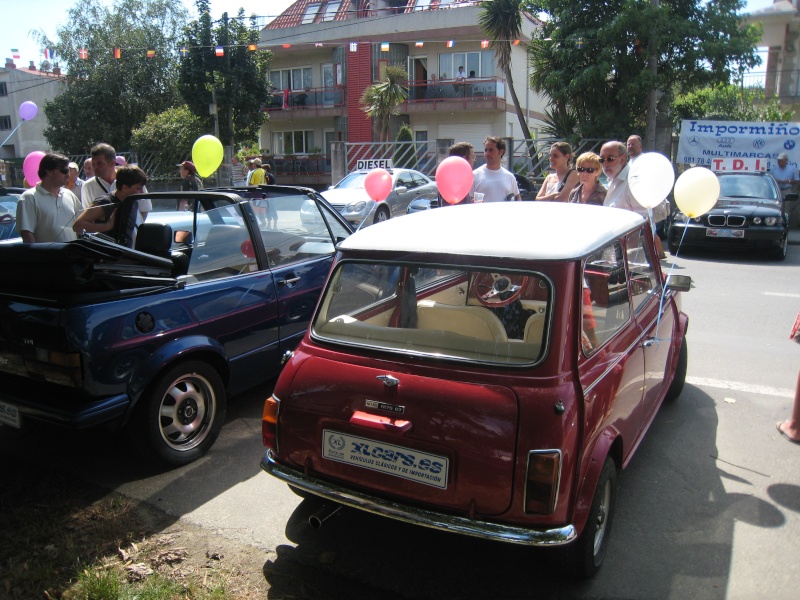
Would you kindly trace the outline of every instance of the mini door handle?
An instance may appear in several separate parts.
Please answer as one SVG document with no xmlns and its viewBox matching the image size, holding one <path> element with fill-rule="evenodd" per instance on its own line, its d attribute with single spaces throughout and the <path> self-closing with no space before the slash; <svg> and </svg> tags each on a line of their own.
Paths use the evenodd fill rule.
<svg viewBox="0 0 800 600">
<path fill-rule="evenodd" d="M 643 348 L 648 348 L 655 344 L 655 338 L 647 338 L 642 344 Z"/>
<path fill-rule="evenodd" d="M 289 286 L 294 284 L 300 281 L 301 277 L 288 277 L 282 280 L 279 280 L 279 285 Z"/>
</svg>

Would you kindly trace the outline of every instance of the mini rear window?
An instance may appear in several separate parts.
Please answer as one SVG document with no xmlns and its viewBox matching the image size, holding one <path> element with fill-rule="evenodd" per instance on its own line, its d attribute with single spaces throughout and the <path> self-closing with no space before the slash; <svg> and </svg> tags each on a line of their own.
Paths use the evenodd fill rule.
<svg viewBox="0 0 800 600">
<path fill-rule="evenodd" d="M 529 365 L 542 359 L 545 352 L 553 286 L 543 275 L 531 272 L 501 272 L 442 266 L 347 261 L 339 264 L 333 274 L 312 328 L 314 338 L 330 342 L 432 358 L 498 365 Z"/>
</svg>

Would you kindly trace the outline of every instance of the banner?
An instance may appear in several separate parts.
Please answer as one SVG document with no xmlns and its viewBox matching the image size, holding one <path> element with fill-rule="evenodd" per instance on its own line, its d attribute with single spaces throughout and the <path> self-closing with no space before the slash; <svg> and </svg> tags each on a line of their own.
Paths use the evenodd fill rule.
<svg viewBox="0 0 800 600">
<path fill-rule="evenodd" d="M 800 135 L 800 123 L 789 122 L 771 123 L 724 121 L 684 120 L 681 123 L 677 162 L 708 166 L 716 171 L 762 171 L 770 169 L 776 162 L 778 155 L 784 152 L 789 155 L 789 164 L 796 166 L 800 160 L 800 149 L 796 146 Z"/>
</svg>

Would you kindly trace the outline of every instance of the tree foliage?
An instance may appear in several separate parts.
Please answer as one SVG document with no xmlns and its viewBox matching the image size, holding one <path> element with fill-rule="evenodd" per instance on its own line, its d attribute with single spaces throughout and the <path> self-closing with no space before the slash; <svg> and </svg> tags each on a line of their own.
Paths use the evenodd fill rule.
<svg viewBox="0 0 800 600">
<path fill-rule="evenodd" d="M 676 119 L 724 120 L 758 122 L 786 122 L 792 119 L 794 111 L 783 109 L 776 97 L 766 99 L 762 88 L 744 88 L 729 84 L 721 84 L 716 86 L 705 88 L 676 97 L 673 103 L 673 109 Z"/>
<path fill-rule="evenodd" d="M 409 125 L 405 124 L 401 125 L 396 137 L 396 142 L 399 142 L 394 149 L 393 163 L 395 167 L 402 168 L 413 168 L 414 164 L 414 160 L 415 150 L 413 142 L 413 132 Z"/>
<path fill-rule="evenodd" d="M 52 148 L 70 154 L 85 153 L 95 143 L 105 141 L 120 150 L 129 148 L 132 131 L 144 121 L 148 114 L 161 112 L 178 102 L 176 40 L 187 19 L 187 14 L 180 3 L 173 0 L 118 0 L 111 4 L 98 0 L 83 0 L 68 11 L 68 19 L 57 30 L 57 40 L 50 40 L 41 30 L 36 37 L 42 47 L 54 48 L 57 64 L 66 77 L 66 90 L 43 108 L 49 124 L 43 133 Z M 78 58 L 81 48 L 88 50 L 88 59 Z M 121 59 L 114 58 L 114 48 L 121 48 Z M 148 48 L 156 51 L 152 58 L 147 57 Z"/>
<path fill-rule="evenodd" d="M 141 126 L 132 132 L 131 147 L 140 153 L 155 152 L 161 154 L 161 159 L 164 164 L 178 164 L 187 158 L 196 139 L 205 133 L 205 125 L 201 119 L 191 113 L 187 105 L 183 105 L 176 108 L 171 108 L 161 113 L 149 115 Z"/>
<path fill-rule="evenodd" d="M 209 114 L 209 105 L 216 103 L 220 139 L 224 145 L 240 145 L 258 137 L 265 115 L 262 109 L 270 90 L 267 80 L 271 52 L 261 50 L 253 51 L 248 49 L 249 45 L 257 43 L 259 38 L 255 17 L 246 18 L 243 9 L 239 9 L 236 18 L 230 19 L 226 12 L 218 22 L 212 22 L 210 15 L 210 2 L 206 0 L 196 0 L 199 18 L 188 25 L 184 31 L 182 44 L 187 46 L 188 54 L 180 63 L 179 89 L 182 97 L 194 115 L 204 120 L 209 131 L 213 130 L 213 119 Z M 221 45 L 225 51 L 223 56 L 217 56 L 214 49 Z"/>
<path fill-rule="evenodd" d="M 386 68 L 386 81 L 372 85 L 366 88 L 362 95 L 360 102 L 362 109 L 377 125 L 379 141 L 388 141 L 390 117 L 399 114 L 399 105 L 405 102 L 408 97 L 408 91 L 406 85 L 408 75 L 404 65 L 391 65 Z"/>
<path fill-rule="evenodd" d="M 622 137 L 645 128 L 647 93 L 653 88 L 666 94 L 666 106 L 673 95 L 729 81 L 733 75 L 759 64 L 755 49 L 760 37 L 759 25 L 744 25 L 739 14 L 745 3 L 741 0 L 663 0 L 655 7 L 650 0 L 605 0 L 601 5 L 590 3 L 568 3 L 558 0 L 527 0 L 529 10 L 547 14 L 539 37 L 532 42 L 530 56 L 532 66 L 531 87 L 548 95 L 557 110 L 573 107 L 578 116 L 582 135 L 589 137 Z M 655 79 L 646 66 L 650 51 L 656 52 L 658 71 Z"/>
<path fill-rule="evenodd" d="M 526 140 L 532 140 L 531 135 L 527 124 L 527 120 L 523 114 L 514 85 L 511 70 L 512 41 L 521 37 L 523 0 L 485 0 L 480 3 L 482 10 L 478 18 L 479 25 L 490 40 L 490 47 L 495 51 L 495 58 L 499 67 L 504 74 L 523 135 Z"/>
</svg>

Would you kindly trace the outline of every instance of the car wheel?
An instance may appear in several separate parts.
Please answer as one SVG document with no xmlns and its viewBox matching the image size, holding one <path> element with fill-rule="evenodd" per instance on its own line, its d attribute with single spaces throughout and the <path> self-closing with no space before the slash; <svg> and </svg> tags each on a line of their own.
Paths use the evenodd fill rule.
<svg viewBox="0 0 800 600">
<path fill-rule="evenodd" d="M 138 440 L 143 449 L 165 463 L 174 466 L 185 465 L 199 458 L 212 446 L 219 434 L 224 423 L 226 408 L 226 399 L 224 386 L 218 373 L 208 364 L 198 361 L 187 361 L 171 368 L 158 377 L 141 398 L 131 432 Z"/>
<path fill-rule="evenodd" d="M 376 212 L 373 223 L 377 223 L 382 222 L 388 220 L 390 217 L 389 210 L 385 206 L 381 206 Z"/>
<path fill-rule="evenodd" d="M 783 261 L 786 259 L 788 248 L 788 231 L 782 241 L 775 245 L 771 250 L 771 254 L 772 258 L 779 261 Z"/>
<path fill-rule="evenodd" d="M 679 249 L 680 241 L 673 236 L 671 232 L 668 236 L 668 248 L 669 252 L 673 255 L 677 254 Z"/>
<path fill-rule="evenodd" d="M 583 531 L 577 540 L 565 548 L 565 570 L 572 576 L 582 578 L 588 578 L 593 576 L 601 566 L 607 547 L 612 525 L 616 496 L 616 488 L 617 470 L 616 465 L 612 458 L 607 457 L 602 469 L 595 492 L 588 518 Z"/>
<path fill-rule="evenodd" d="M 670 401 L 676 400 L 680 395 L 684 386 L 686 377 L 688 362 L 688 351 L 686 339 L 684 334 L 682 341 L 678 362 L 673 380 L 665 396 L 665 400 Z"/>
</svg>

